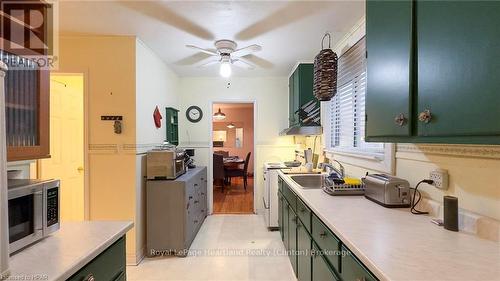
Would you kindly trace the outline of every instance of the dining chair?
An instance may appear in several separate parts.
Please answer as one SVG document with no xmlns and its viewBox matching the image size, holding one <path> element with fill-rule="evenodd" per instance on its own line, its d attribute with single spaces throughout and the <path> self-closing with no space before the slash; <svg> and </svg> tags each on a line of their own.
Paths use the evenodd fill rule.
<svg viewBox="0 0 500 281">
<path fill-rule="evenodd" d="M 245 191 L 247 189 L 248 169 L 251 153 L 250 151 L 247 155 L 245 160 L 243 169 L 226 169 L 225 172 L 225 176 L 230 179 L 230 178 L 235 177 L 243 177 L 244 187 Z"/>
<path fill-rule="evenodd" d="M 221 182 L 222 188 L 222 192 L 224 192 L 225 182 L 226 177 L 225 173 L 223 156 L 219 154 L 215 153 L 213 155 L 213 178 L 214 182 L 218 180 Z"/>
</svg>

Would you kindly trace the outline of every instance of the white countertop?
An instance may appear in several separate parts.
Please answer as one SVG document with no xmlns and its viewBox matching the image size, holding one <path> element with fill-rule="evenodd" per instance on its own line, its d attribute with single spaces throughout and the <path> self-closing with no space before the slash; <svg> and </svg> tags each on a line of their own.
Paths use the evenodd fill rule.
<svg viewBox="0 0 500 281">
<path fill-rule="evenodd" d="M 290 178 L 280 171 L 280 175 L 295 192 L 311 209 L 380 280 L 500 280 L 500 243 L 481 239 L 470 234 L 449 231 L 430 222 L 430 216 L 412 215 L 408 209 L 395 209 L 385 208 L 360 196 L 331 196 L 325 193 L 320 189 L 303 189 Z"/>
<path fill-rule="evenodd" d="M 60 229 L 52 235 L 12 256 L 10 260 L 10 277 L 6 280 L 65 280 L 70 277 L 85 265 L 123 236 L 127 231 L 133 227 L 133 223 L 126 221 L 86 221 L 84 222 L 70 222 L 62 223 Z"/>
</svg>

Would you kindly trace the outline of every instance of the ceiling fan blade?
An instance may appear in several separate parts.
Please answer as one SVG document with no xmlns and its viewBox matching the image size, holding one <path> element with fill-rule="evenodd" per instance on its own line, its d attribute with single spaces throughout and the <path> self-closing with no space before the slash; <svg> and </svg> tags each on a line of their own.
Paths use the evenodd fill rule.
<svg viewBox="0 0 500 281">
<path fill-rule="evenodd" d="M 193 49 L 198 50 L 204 53 L 214 56 L 218 56 L 220 55 L 216 52 L 208 49 L 206 49 L 192 45 L 186 45 L 186 47 Z"/>
<path fill-rule="evenodd" d="M 269 69 L 274 67 L 274 64 L 271 62 L 265 59 L 255 55 L 251 54 L 246 56 L 242 59 L 244 59 L 249 62 L 258 67 L 266 69 Z"/>
<path fill-rule="evenodd" d="M 199 68 L 210 66 L 216 64 L 217 64 L 221 61 L 220 60 L 212 57 L 210 57 L 203 60 L 202 60 L 195 65 Z"/>
<path fill-rule="evenodd" d="M 231 53 L 231 56 L 235 58 L 240 57 L 242 57 L 258 51 L 262 50 L 262 47 L 259 45 L 254 44 L 234 51 L 234 52 Z"/>
<path fill-rule="evenodd" d="M 233 60 L 233 65 L 235 65 L 235 66 L 247 69 L 254 69 L 255 67 L 255 65 L 251 62 L 247 60 L 242 58 L 238 58 Z"/>
<path fill-rule="evenodd" d="M 213 59 L 214 57 L 205 53 L 201 52 L 197 52 L 189 56 L 174 62 L 174 64 L 184 66 L 191 65 L 195 65 L 204 60 L 208 58 L 209 58 Z"/>
</svg>

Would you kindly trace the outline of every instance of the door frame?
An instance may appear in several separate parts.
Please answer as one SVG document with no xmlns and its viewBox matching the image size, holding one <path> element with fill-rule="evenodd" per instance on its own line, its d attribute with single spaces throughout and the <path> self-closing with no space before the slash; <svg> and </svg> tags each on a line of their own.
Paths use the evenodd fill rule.
<svg viewBox="0 0 500 281">
<path fill-rule="evenodd" d="M 89 134 L 89 93 L 88 95 L 89 87 L 88 78 L 89 76 L 87 71 L 77 71 L 51 71 L 49 78 L 53 75 L 58 76 L 75 76 L 79 75 L 83 76 L 83 107 L 84 131 L 83 135 L 84 141 L 84 164 L 83 162 L 84 170 L 84 176 L 83 180 L 84 190 L 84 220 L 90 220 L 90 189 L 89 185 L 90 181 L 89 176 Z M 37 160 L 37 176 L 40 177 L 41 171 L 41 160 Z"/>
<path fill-rule="evenodd" d="M 209 125 L 209 162 L 208 164 L 210 168 L 209 171 L 210 175 L 211 176 L 207 177 L 211 179 L 210 184 L 209 206 L 210 214 L 213 214 L 213 196 L 214 192 L 213 177 L 213 154 L 214 150 L 213 143 L 213 116 L 214 112 L 213 105 L 221 103 L 224 104 L 231 104 L 242 103 L 253 104 L 253 172 L 254 176 L 253 185 L 253 213 L 256 214 L 257 212 L 257 189 L 255 185 L 256 183 L 255 177 L 256 171 L 256 161 L 257 157 L 256 144 L 256 135 L 257 113 L 257 101 L 254 99 L 215 99 L 209 101 L 209 116 L 210 120 Z"/>
</svg>

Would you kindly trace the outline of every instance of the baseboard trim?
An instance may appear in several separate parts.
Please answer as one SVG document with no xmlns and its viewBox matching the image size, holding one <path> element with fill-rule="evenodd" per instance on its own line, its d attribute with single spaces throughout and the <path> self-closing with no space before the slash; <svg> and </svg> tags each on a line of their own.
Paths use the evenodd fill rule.
<svg viewBox="0 0 500 281">
<path fill-rule="evenodd" d="M 135 254 L 127 254 L 126 259 L 126 265 L 129 266 L 135 266 L 139 265 L 144 258 L 145 256 L 145 249 L 144 247 Z"/>
</svg>

